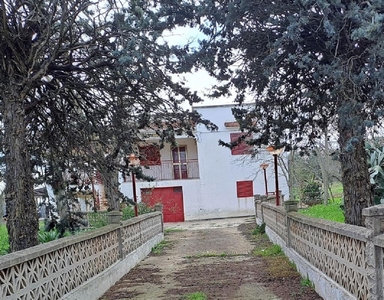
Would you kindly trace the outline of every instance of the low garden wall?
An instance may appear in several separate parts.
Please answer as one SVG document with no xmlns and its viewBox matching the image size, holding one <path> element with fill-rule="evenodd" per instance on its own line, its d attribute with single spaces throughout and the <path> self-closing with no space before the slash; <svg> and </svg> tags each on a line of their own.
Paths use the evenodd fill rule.
<svg viewBox="0 0 384 300">
<path fill-rule="evenodd" d="M 24 250 L 5 255 L 0 257 L 0 299 L 4 300 L 19 299 L 30 300 L 45 299 L 97 299 L 150 252 L 153 247 L 164 239 L 162 212 L 154 212 L 120 222 L 119 213 L 111 216 L 112 224 L 98 229 L 43 244 Z"/>
<path fill-rule="evenodd" d="M 280 245 L 285 253 L 296 265 L 298 270 L 304 278 L 308 278 L 314 283 L 317 293 L 325 299 L 384 299 L 383 283 L 384 217 L 384 205 L 378 205 L 363 210 L 366 227 L 362 227 L 323 220 L 310 218 L 297 213 L 297 203 L 289 201 L 284 202 L 284 206 L 277 207 L 273 204 L 256 199 L 255 204 L 256 220 L 259 225 L 265 223 L 267 233 L 272 242 Z"/>
</svg>

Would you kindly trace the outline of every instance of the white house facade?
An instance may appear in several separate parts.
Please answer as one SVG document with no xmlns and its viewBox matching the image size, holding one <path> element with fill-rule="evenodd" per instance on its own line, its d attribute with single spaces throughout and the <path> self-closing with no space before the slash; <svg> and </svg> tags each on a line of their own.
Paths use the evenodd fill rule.
<svg viewBox="0 0 384 300">
<path fill-rule="evenodd" d="M 157 140 L 155 136 L 148 138 L 146 146 L 141 147 L 140 151 L 146 159 L 140 163 L 147 165 L 150 169 L 144 169 L 144 173 L 156 178 L 154 182 L 149 182 L 136 180 L 137 200 L 153 205 L 158 202 L 163 204 L 164 220 L 168 222 L 254 215 L 253 195 L 258 194 L 266 194 L 266 184 L 269 192 L 275 192 L 275 178 L 273 162 L 273 156 L 265 149 L 260 149 L 260 153 L 253 159 L 249 153 L 250 147 L 244 144 L 232 149 L 220 146 L 217 141 L 222 140 L 228 142 L 235 140 L 241 133 L 231 111 L 232 105 L 221 105 L 219 106 L 203 106 L 193 108 L 204 117 L 218 126 L 218 130 L 213 132 L 206 129 L 204 125 L 197 125 L 194 138 L 183 136 L 177 137 L 177 147 L 166 146 L 162 149 L 155 149 Z M 127 178 L 121 182 L 120 188 L 123 194 L 131 198 L 133 197 L 133 187 L 131 178 Z M 279 167 L 279 188 L 286 199 L 288 195 L 287 181 Z M 266 182 L 264 176 L 264 172 L 260 165 L 267 162 L 268 166 L 266 170 Z M 152 142 L 155 146 L 149 146 Z"/>
</svg>

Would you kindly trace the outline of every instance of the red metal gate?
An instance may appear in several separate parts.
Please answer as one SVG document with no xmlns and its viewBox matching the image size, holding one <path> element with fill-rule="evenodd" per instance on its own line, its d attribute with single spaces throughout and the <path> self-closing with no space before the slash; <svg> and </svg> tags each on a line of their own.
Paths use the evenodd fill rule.
<svg viewBox="0 0 384 300">
<path fill-rule="evenodd" d="M 163 206 L 163 210 L 164 222 L 184 222 L 184 215 L 183 198 L 182 187 L 178 186 L 179 187 L 152 188 L 154 189 L 141 189 L 142 201 L 151 207 L 160 202 Z"/>
</svg>

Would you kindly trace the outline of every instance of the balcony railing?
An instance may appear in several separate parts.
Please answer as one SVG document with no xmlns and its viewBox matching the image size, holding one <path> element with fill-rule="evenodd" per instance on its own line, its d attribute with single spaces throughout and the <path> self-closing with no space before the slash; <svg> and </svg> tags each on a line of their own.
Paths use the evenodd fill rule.
<svg viewBox="0 0 384 300">
<path fill-rule="evenodd" d="M 169 160 L 165 161 L 161 161 L 161 165 L 149 166 L 149 169 L 146 169 L 143 165 L 142 169 L 144 174 L 152 177 L 156 180 L 175 180 L 174 169 L 174 165 L 178 165 Z M 195 179 L 199 178 L 199 171 L 198 160 L 196 159 L 194 160 L 187 160 L 187 162 L 183 164 L 187 166 L 187 177 L 181 179 Z M 130 181 L 132 180 L 130 176 L 126 176 L 126 181 Z"/>
</svg>

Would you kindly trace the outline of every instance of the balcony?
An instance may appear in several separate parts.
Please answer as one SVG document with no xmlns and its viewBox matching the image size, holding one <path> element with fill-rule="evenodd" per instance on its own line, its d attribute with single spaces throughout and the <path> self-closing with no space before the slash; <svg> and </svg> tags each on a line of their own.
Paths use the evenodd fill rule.
<svg viewBox="0 0 384 300">
<path fill-rule="evenodd" d="M 170 160 L 165 161 L 161 161 L 161 165 L 157 165 L 149 166 L 149 169 L 142 167 L 143 173 L 148 176 L 155 178 L 155 180 L 174 180 L 181 179 L 179 180 L 192 179 L 199 179 L 199 168 L 197 159 L 193 159 L 185 161 L 187 162 L 180 164 L 175 164 Z M 178 174 L 182 173 L 182 178 L 175 177 L 175 173 L 174 169 L 177 169 L 182 166 L 182 171 Z M 126 181 L 130 181 L 132 180 L 130 176 L 126 177 Z"/>
</svg>

